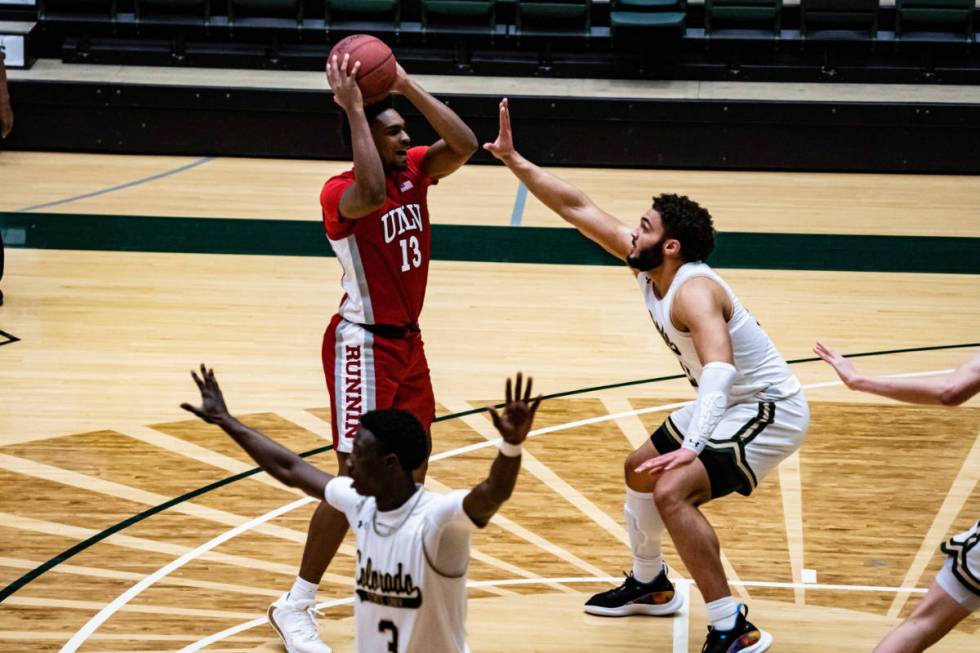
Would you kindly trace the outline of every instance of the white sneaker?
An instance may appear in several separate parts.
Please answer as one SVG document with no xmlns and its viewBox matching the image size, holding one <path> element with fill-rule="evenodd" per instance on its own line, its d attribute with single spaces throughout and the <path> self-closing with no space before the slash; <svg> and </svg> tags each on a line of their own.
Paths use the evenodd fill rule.
<svg viewBox="0 0 980 653">
<path fill-rule="evenodd" d="M 291 600 L 287 592 L 268 607 L 268 619 L 270 624 L 281 638 L 288 653 L 332 653 L 332 649 L 320 640 L 315 615 L 323 616 L 315 608 L 316 602 L 312 600 Z"/>
</svg>

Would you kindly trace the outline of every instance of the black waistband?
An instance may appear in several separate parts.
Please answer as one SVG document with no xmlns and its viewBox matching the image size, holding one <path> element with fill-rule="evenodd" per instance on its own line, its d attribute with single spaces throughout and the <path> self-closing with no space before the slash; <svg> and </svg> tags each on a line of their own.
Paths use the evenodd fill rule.
<svg viewBox="0 0 980 653">
<path fill-rule="evenodd" d="M 363 328 L 376 336 L 392 339 L 406 338 L 421 331 L 417 322 L 414 322 L 406 325 L 372 324 L 358 324 Z"/>
</svg>

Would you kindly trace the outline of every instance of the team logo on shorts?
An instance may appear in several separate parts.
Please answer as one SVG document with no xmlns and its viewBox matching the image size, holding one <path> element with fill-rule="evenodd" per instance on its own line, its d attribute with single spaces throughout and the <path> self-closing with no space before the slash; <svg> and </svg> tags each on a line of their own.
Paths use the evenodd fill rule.
<svg viewBox="0 0 980 653">
<path fill-rule="evenodd" d="M 346 345 L 344 349 L 345 354 L 344 359 L 344 421 L 343 425 L 345 438 L 352 439 L 356 436 L 359 427 L 363 404 L 362 381 L 362 345 Z"/>
</svg>

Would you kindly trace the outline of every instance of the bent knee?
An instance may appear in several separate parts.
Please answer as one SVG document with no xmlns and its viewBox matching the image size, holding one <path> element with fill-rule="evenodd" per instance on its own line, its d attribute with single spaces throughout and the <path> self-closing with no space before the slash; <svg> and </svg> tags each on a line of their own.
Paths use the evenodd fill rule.
<svg viewBox="0 0 980 653">
<path fill-rule="evenodd" d="M 657 482 L 657 477 L 646 473 L 638 473 L 634 470 L 650 457 L 642 455 L 639 451 L 634 451 L 625 458 L 624 465 L 624 477 L 626 485 L 632 490 L 640 492 L 652 492 Z"/>
<path fill-rule="evenodd" d="M 684 479 L 679 477 L 675 474 L 668 474 L 660 478 L 656 485 L 654 499 L 659 511 L 663 514 L 669 514 L 680 508 L 699 505 L 706 500 L 704 493 L 700 487 L 693 486 Z"/>
</svg>

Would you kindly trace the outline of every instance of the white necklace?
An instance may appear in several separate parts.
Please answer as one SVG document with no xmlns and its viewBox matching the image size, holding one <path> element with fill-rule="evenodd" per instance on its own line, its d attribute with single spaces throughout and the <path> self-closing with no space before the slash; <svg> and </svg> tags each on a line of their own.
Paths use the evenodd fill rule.
<svg viewBox="0 0 980 653">
<path fill-rule="evenodd" d="M 376 534 L 382 537 L 387 537 L 392 535 L 404 525 L 410 517 L 421 498 L 424 492 L 424 488 L 419 488 L 416 493 L 417 495 L 407 512 L 400 522 L 393 526 L 377 523 L 377 517 L 378 511 L 376 502 L 376 508 L 372 516 L 372 527 Z M 385 532 L 382 532 L 381 528 L 385 529 Z"/>
</svg>

